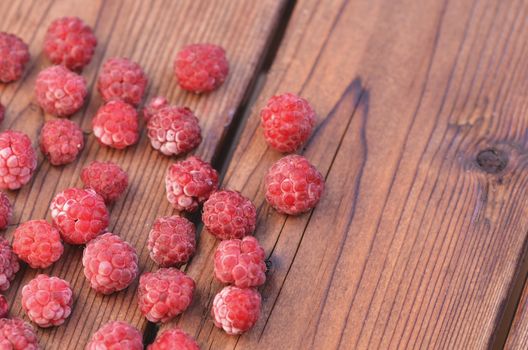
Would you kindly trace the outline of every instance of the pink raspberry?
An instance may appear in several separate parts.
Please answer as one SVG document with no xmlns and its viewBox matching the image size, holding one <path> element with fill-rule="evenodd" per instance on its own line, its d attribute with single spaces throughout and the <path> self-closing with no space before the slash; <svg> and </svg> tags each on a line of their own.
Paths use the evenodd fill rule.
<svg viewBox="0 0 528 350">
<path fill-rule="evenodd" d="M 62 165 L 70 163 L 74 161 L 84 146 L 84 139 L 82 129 L 75 123 L 66 119 L 54 119 L 46 122 L 41 130 L 39 142 L 42 153 L 47 157 L 52 165 Z"/>
<path fill-rule="evenodd" d="M 101 144 L 118 149 L 123 149 L 136 143 L 139 138 L 139 126 L 137 112 L 132 106 L 124 102 L 116 100 L 117 101 L 111 101 L 102 106 L 92 120 L 94 134 Z"/>
<path fill-rule="evenodd" d="M 266 274 L 265 252 L 255 237 L 248 236 L 241 239 L 225 240 L 219 243 L 214 256 L 214 270 L 216 278 L 224 283 L 233 284 L 241 288 L 256 287 L 264 284 L 266 278 Z"/>
<path fill-rule="evenodd" d="M 112 233 L 106 233 L 89 242 L 84 250 L 82 261 L 86 278 L 90 281 L 91 287 L 98 292 L 105 294 L 110 294 L 124 289 L 128 287 L 138 275 L 138 259 L 136 251 L 129 243 L 123 240 L 118 236 Z"/>
<path fill-rule="evenodd" d="M 315 113 L 307 100 L 290 93 L 273 96 L 268 101 L 266 106 L 261 110 L 260 115 L 266 141 L 273 148 L 281 152 L 292 152 L 298 149 L 309 137 L 312 132 L 315 125 L 316 119 Z"/>
<path fill-rule="evenodd" d="M 194 253 L 196 246 L 196 242 L 195 238 L 196 230 L 194 224 L 185 218 L 178 216 L 172 216 L 168 217 L 161 217 L 156 219 L 149 234 L 148 243 L 148 247 L 152 260 L 162 267 L 177 266 L 187 262 Z"/>
<path fill-rule="evenodd" d="M 80 70 L 90 62 L 94 53 L 97 42 L 96 38 L 91 28 L 87 25 L 78 17 L 65 17 L 54 20 L 50 25 L 45 36 L 44 48 L 44 52 L 53 64 L 61 64 L 72 70 Z"/>
<path fill-rule="evenodd" d="M 185 160 L 177 162 L 171 165 L 168 170 L 165 179 L 167 198 L 174 208 L 180 211 L 194 212 L 200 204 L 209 198 L 210 194 L 218 188 L 218 172 L 208 163 L 195 156 L 191 156 Z"/>
<path fill-rule="evenodd" d="M 191 303 L 195 288 L 195 283 L 193 279 L 176 268 L 162 268 L 152 273 L 145 273 L 140 277 L 138 293 L 139 308 L 143 315 L 151 322 L 166 322 L 185 311 Z"/>
<path fill-rule="evenodd" d="M 125 58 L 110 58 L 104 65 L 98 79 L 97 88 L 103 99 L 106 102 L 117 99 L 136 106 L 141 102 L 148 80 L 146 75 L 139 64 Z"/>
<path fill-rule="evenodd" d="M 142 334 L 137 329 L 126 322 L 118 321 L 112 321 L 114 322 L 109 322 L 104 325 L 95 333 L 93 335 L 85 350 L 143 350 Z"/>
<path fill-rule="evenodd" d="M 153 115 L 163 108 L 168 107 L 169 105 L 168 100 L 164 97 L 159 96 L 152 98 L 143 110 L 143 118 L 147 123 Z"/>
<path fill-rule="evenodd" d="M 30 320 L 43 328 L 61 325 L 70 316 L 73 299 L 73 293 L 69 283 L 66 281 L 57 277 L 53 277 L 43 274 L 39 274 L 22 288 L 22 306 Z"/>
<path fill-rule="evenodd" d="M 324 190 L 324 179 L 321 173 L 305 158 L 299 155 L 290 155 L 281 159 L 272 165 L 265 178 L 266 198 L 269 204 L 279 212 L 291 215 L 296 215 L 311 210 L 317 204 L 321 197 Z"/>
<path fill-rule="evenodd" d="M 196 93 L 210 92 L 222 85 L 228 74 L 229 68 L 229 64 L 225 54 L 225 50 L 220 46 L 212 44 L 193 44 L 185 47 L 178 53 L 174 65 L 174 70 L 177 81 L 183 89 Z"/>
<path fill-rule="evenodd" d="M 241 334 L 252 328 L 259 318 L 261 305 L 261 297 L 257 290 L 250 288 L 241 288 L 234 286 L 226 286 L 215 296 L 211 313 L 216 327 L 221 328 L 228 334 L 233 335 Z"/>
<path fill-rule="evenodd" d="M 9 305 L 4 295 L 0 295 L 0 319 L 3 318 L 7 318 L 9 313 Z M 1 346 L 1 341 L 0 343 L 0 348 Z"/>
<path fill-rule="evenodd" d="M 174 328 L 161 332 L 152 344 L 148 346 L 147 350 L 201 350 L 193 337 L 178 328 Z"/>
<path fill-rule="evenodd" d="M 13 190 L 18 189 L 30 181 L 31 177 L 37 166 L 37 157 L 35 151 L 32 146 L 30 138 L 25 134 L 21 132 L 10 130 L 0 133 L 0 188 Z"/>
<path fill-rule="evenodd" d="M 38 74 L 35 86 L 35 92 L 38 104 L 47 113 L 61 117 L 67 117 L 75 113 L 83 106 L 87 93 L 87 88 L 85 79 L 81 76 L 69 70 L 63 66 L 52 66 L 45 69 Z"/>
<path fill-rule="evenodd" d="M 0 230 L 5 229 L 8 225 L 10 220 L 11 220 L 13 212 L 13 209 L 8 197 L 4 192 L 0 192 Z"/>
<path fill-rule="evenodd" d="M 0 321 L 0 349 L 4 350 L 38 350 L 43 349 L 39 346 L 36 334 L 32 326 L 28 323 L 19 318 L 8 319 L 3 317 Z"/>
<path fill-rule="evenodd" d="M 204 204 L 203 209 L 202 220 L 209 232 L 221 240 L 241 238 L 252 233 L 255 229 L 256 223 L 256 209 L 252 202 L 236 191 L 227 190 L 223 190 L 213 193 L 210 197 Z"/>
<path fill-rule="evenodd" d="M 123 169 L 113 162 L 105 162 L 93 161 L 92 163 L 84 168 L 81 173 L 81 179 L 85 186 L 85 188 L 91 188 L 104 198 L 105 202 L 108 203 L 115 201 L 126 189 L 128 185 L 128 175 Z"/>
<path fill-rule="evenodd" d="M 33 268 L 45 268 L 51 265 L 61 257 L 64 249 L 60 237 L 59 231 L 54 227 L 44 220 L 31 220 L 18 226 L 14 233 L 13 250 L 18 256 L 22 260 L 29 264 Z"/>
<path fill-rule="evenodd" d="M 30 59 L 30 55 L 28 47 L 20 38 L 12 34 L 0 32 L 0 82 L 7 83 L 18 80 L 22 76 L 25 66 Z"/>
<path fill-rule="evenodd" d="M 20 267 L 17 256 L 13 251 L 11 246 L 8 241 L 4 238 L 0 236 L 0 291 L 6 291 L 10 286 L 11 281 L 15 278 L 15 275 L 18 271 Z"/>
<path fill-rule="evenodd" d="M 91 189 L 69 188 L 55 196 L 50 205 L 51 216 L 54 224 L 59 230 L 64 241 L 71 244 L 85 244 L 106 230 L 109 220 L 109 214 L 104 202 L 103 198 Z"/>
</svg>

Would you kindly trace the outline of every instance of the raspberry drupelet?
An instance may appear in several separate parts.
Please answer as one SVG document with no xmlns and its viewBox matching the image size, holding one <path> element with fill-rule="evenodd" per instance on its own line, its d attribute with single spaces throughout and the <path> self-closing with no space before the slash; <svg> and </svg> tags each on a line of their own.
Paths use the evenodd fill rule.
<svg viewBox="0 0 528 350">
<path fill-rule="evenodd" d="M 60 238 L 59 231 L 45 220 L 31 220 L 18 226 L 14 233 L 13 250 L 21 260 L 25 261 L 32 268 L 46 268 L 58 260 L 62 255 L 64 248 Z"/>
<path fill-rule="evenodd" d="M 63 66 L 52 66 L 45 69 L 38 74 L 35 86 L 35 93 L 38 103 L 43 110 L 47 113 L 61 117 L 67 117 L 75 113 L 83 106 L 87 93 L 87 88 L 85 79 L 81 76 L 69 70 Z"/>
<path fill-rule="evenodd" d="M 161 96 L 157 96 L 150 99 L 150 100 L 143 110 L 143 118 L 146 123 L 148 123 L 148 122 L 153 115 L 157 113 L 161 109 L 169 106 L 169 102 L 166 98 Z"/>
<path fill-rule="evenodd" d="M 73 299 L 73 293 L 69 283 L 66 281 L 57 277 L 40 274 L 33 279 L 22 288 L 22 307 L 31 321 L 44 328 L 61 325 L 70 316 Z"/>
<path fill-rule="evenodd" d="M 80 152 L 84 147 L 84 137 L 81 129 L 75 122 L 65 119 L 54 119 L 46 122 L 41 131 L 39 140 L 41 152 L 47 157 L 51 164 L 56 166 L 68 164 L 74 161 Z"/>
<path fill-rule="evenodd" d="M 214 256 L 214 270 L 216 278 L 222 282 L 234 285 L 241 288 L 256 287 L 265 283 L 266 277 L 266 273 L 265 252 L 255 237 L 248 236 L 241 239 L 225 240 L 219 243 Z"/>
<path fill-rule="evenodd" d="M 140 278 L 138 292 L 138 299 L 140 311 L 150 322 L 166 322 L 177 316 L 187 309 L 192 300 L 195 288 L 195 283 L 193 279 L 176 268 L 162 268 L 152 273 L 144 273 Z"/>
<path fill-rule="evenodd" d="M 185 218 L 178 216 L 172 216 L 168 217 L 161 217 L 156 219 L 149 233 L 148 244 L 148 249 L 152 260 L 162 267 L 178 266 L 187 262 L 194 253 L 196 248 L 196 242 L 195 238 L 196 230 L 194 224 Z"/>
<path fill-rule="evenodd" d="M 261 297 L 258 291 L 252 288 L 241 288 L 234 286 L 226 286 L 215 296 L 211 313 L 212 313 L 214 323 L 218 328 L 222 328 L 227 334 L 234 335 L 241 334 L 252 328 L 259 318 L 261 305 Z"/>
<path fill-rule="evenodd" d="M 208 163 L 195 156 L 191 156 L 185 160 L 176 162 L 169 167 L 165 179 L 165 183 L 167 199 L 176 210 L 192 212 L 197 209 L 199 205 L 209 198 L 210 194 L 218 189 L 218 172 Z"/>
<path fill-rule="evenodd" d="M 15 278 L 15 275 L 18 271 L 20 267 L 17 256 L 13 251 L 11 246 L 8 241 L 4 238 L 0 236 L 0 291 L 5 291 L 9 289 L 11 281 Z"/>
<path fill-rule="evenodd" d="M 37 158 L 36 153 L 32 146 L 30 138 L 25 134 L 21 132 L 10 130 L 0 133 L 0 188 L 14 190 L 18 189 L 29 182 L 37 166 Z"/>
<path fill-rule="evenodd" d="M 128 287 L 138 275 L 138 259 L 136 251 L 129 243 L 123 240 L 118 236 L 112 233 L 105 233 L 89 242 L 84 250 L 82 261 L 86 278 L 90 281 L 91 287 L 98 292 L 105 294 L 110 294 L 124 289 Z"/>
<path fill-rule="evenodd" d="M 85 350 L 143 350 L 142 334 L 134 327 L 127 323 L 122 321 L 112 321 L 107 323 L 97 330 L 93 335 Z"/>
<path fill-rule="evenodd" d="M 0 230 L 5 229 L 8 225 L 12 217 L 13 211 L 13 209 L 8 197 L 4 192 L 0 192 Z"/>
<path fill-rule="evenodd" d="M 38 343 L 38 339 L 32 326 L 28 323 L 19 318 L 14 318 L 10 319 L 6 318 L 2 318 L 0 321 L 0 348 L 8 350 L 38 350 L 42 349 Z"/>
<path fill-rule="evenodd" d="M 22 76 L 24 69 L 30 58 L 29 50 L 27 44 L 22 41 L 18 36 L 4 32 L 0 32 L 0 82 L 7 83 L 18 80 Z"/>
<path fill-rule="evenodd" d="M 279 212 L 291 215 L 297 215 L 310 210 L 314 208 L 320 199 L 324 190 L 324 179 L 321 173 L 305 158 L 299 155 L 290 155 L 281 159 L 272 165 L 265 178 L 265 182 L 266 192 L 265 197 L 269 204 Z"/>
<path fill-rule="evenodd" d="M 196 93 L 201 93 L 213 91 L 223 84 L 229 72 L 229 64 L 225 54 L 225 50 L 220 46 L 212 44 L 192 44 L 185 47 L 177 54 L 174 66 L 174 70 L 176 78 L 179 84 L 183 89 Z"/>
<path fill-rule="evenodd" d="M 71 244 L 85 244 L 106 230 L 109 220 L 109 214 L 102 197 L 93 190 L 89 189 L 69 188 L 55 196 L 50 205 L 50 210 L 53 223 L 59 230 L 64 241 Z"/>
<path fill-rule="evenodd" d="M 208 231 L 221 240 L 230 239 L 239 239 L 247 235 L 252 234 L 255 229 L 256 223 L 256 209 L 251 201 L 236 191 L 226 190 L 214 192 L 204 204 L 202 216 L 202 220 Z"/>
<path fill-rule="evenodd" d="M 93 161 L 92 163 L 84 168 L 81 173 L 81 179 L 85 186 L 85 188 L 91 188 L 100 195 L 102 196 L 106 203 L 110 203 L 116 200 L 126 189 L 128 185 L 128 175 L 123 169 L 113 162 L 105 162 Z"/>
<path fill-rule="evenodd" d="M 48 28 L 44 41 L 44 51 L 46 55 L 53 64 L 66 66 L 69 70 L 80 70 L 90 62 L 93 56 L 97 42 L 95 35 L 90 27 L 78 17 L 63 17 L 53 21 Z"/>
<path fill-rule="evenodd" d="M 101 144 L 118 149 L 123 149 L 136 143 L 139 138 L 139 126 L 137 112 L 132 106 L 124 102 L 116 100 L 117 101 L 111 101 L 100 107 L 92 121 L 93 131 L 95 136 Z"/>
<path fill-rule="evenodd" d="M 139 64 L 125 58 L 111 58 L 104 64 L 98 79 L 97 86 L 99 92 L 105 102 L 113 100 L 120 100 L 130 104 L 136 106 L 141 102 L 147 85 L 148 80 L 146 75 Z"/>
<path fill-rule="evenodd" d="M 3 318 L 7 318 L 9 313 L 9 305 L 4 295 L 0 295 L 0 319 Z"/>
<path fill-rule="evenodd" d="M 182 330 L 178 328 L 172 328 L 164 331 L 160 333 L 152 344 L 148 346 L 147 350 L 175 350 L 173 349 L 182 350 L 200 350 L 198 345 L 194 338 Z"/>
</svg>

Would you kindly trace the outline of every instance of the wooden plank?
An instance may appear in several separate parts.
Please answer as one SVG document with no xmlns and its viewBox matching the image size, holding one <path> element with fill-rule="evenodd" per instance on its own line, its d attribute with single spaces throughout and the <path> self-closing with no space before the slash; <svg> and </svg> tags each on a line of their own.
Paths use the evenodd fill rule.
<svg viewBox="0 0 528 350">
<path fill-rule="evenodd" d="M 509 332 L 505 346 L 505 349 L 515 350 L 518 349 L 528 349 L 528 284 L 525 284 L 524 289 L 521 296 L 514 319 Z"/>
<path fill-rule="evenodd" d="M 217 242 L 209 235 L 202 235 L 199 250 L 187 271 L 197 279 L 198 293 L 192 307 L 176 323 L 195 335 L 204 349 L 375 349 L 414 348 L 481 349 L 491 346 L 506 303 L 510 303 L 510 286 L 521 260 L 528 231 L 526 169 L 528 134 L 526 79 L 528 66 L 526 55 L 528 4 L 518 0 L 471 0 L 449 1 L 377 0 L 335 1 L 299 0 L 296 6 L 284 39 L 263 90 L 238 141 L 223 184 L 253 199 L 259 211 L 256 236 L 263 244 L 274 265 L 267 284 L 261 288 L 264 312 L 254 329 L 241 337 L 228 336 L 214 327 L 209 314 L 212 299 L 221 286 L 212 277 L 212 258 Z M 286 217 L 269 208 L 264 199 L 263 177 L 270 165 L 282 156 L 266 146 L 259 125 L 258 111 L 272 94 L 292 91 L 310 100 L 318 113 L 318 124 L 315 134 L 302 152 L 326 175 L 327 191 L 316 210 L 300 217 Z"/>
<path fill-rule="evenodd" d="M 81 124 L 88 137 L 85 149 L 78 161 L 65 167 L 53 167 L 40 156 L 38 172 L 32 182 L 19 191 L 9 194 L 15 206 L 13 222 L 6 235 L 10 239 L 17 223 L 36 218 L 49 218 L 48 204 L 56 193 L 70 186 L 80 186 L 79 173 L 83 166 L 94 159 L 115 161 L 128 172 L 131 184 L 126 195 L 111 207 L 111 231 L 118 233 L 136 247 L 140 256 L 140 267 L 143 272 L 155 268 L 148 257 L 146 241 L 149 228 L 154 218 L 174 212 L 165 198 L 163 181 L 165 170 L 174 159 L 162 156 L 151 148 L 145 134 L 142 134 L 139 144 L 124 151 L 113 151 L 99 146 L 91 134 L 91 118 L 102 103 L 94 85 L 101 63 L 110 56 L 126 56 L 140 63 L 150 77 L 148 95 L 153 96 L 160 94 L 168 97 L 171 102 L 191 107 L 199 117 L 205 140 L 195 152 L 205 159 L 211 160 L 219 148 L 236 112 L 253 83 L 285 4 L 283 0 L 210 2 L 206 0 L 163 1 L 90 1 L 44 0 L 26 1 L 0 1 L 1 22 L 0 30 L 14 32 L 30 44 L 32 61 L 23 81 L 0 87 L 1 100 L 7 107 L 7 118 L 1 129 L 13 128 L 27 132 L 36 144 L 40 126 L 44 120 L 52 117 L 43 114 L 33 100 L 33 86 L 37 73 L 49 64 L 40 52 L 47 25 L 54 19 L 66 15 L 78 15 L 94 28 L 99 42 L 94 59 L 83 73 L 90 85 L 91 93 L 87 107 L 71 119 Z M 147 322 L 139 313 L 135 296 L 137 281 L 127 291 L 108 296 L 98 295 L 90 289 L 82 273 L 81 247 L 67 247 L 61 260 L 48 269 L 40 271 L 23 268 L 7 295 L 13 315 L 23 316 L 20 303 L 21 287 L 37 274 L 43 272 L 62 277 L 71 282 L 75 297 L 72 317 L 62 327 L 39 331 L 41 345 L 48 349 L 82 349 L 91 335 L 101 324 L 114 319 L 126 320 L 144 330 Z M 212 42 L 225 46 L 230 62 L 231 73 L 225 84 L 216 92 L 202 96 L 186 93 L 177 87 L 172 74 L 172 62 L 178 49 L 191 42 Z"/>
</svg>

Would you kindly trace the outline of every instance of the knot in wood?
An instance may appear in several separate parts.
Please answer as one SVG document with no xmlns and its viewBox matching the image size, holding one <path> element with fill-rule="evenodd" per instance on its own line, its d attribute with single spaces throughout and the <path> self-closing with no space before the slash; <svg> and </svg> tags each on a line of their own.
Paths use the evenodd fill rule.
<svg viewBox="0 0 528 350">
<path fill-rule="evenodd" d="M 495 174 L 499 173 L 506 168 L 508 162 L 508 158 L 505 152 L 494 148 L 488 148 L 490 149 L 483 150 L 478 153 L 476 160 L 479 167 L 484 171 L 491 174 Z"/>
</svg>

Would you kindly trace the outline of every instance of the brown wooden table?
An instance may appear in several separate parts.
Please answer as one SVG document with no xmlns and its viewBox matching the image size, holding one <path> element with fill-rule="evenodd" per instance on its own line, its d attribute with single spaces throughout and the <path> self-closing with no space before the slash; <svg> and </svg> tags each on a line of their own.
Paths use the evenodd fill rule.
<svg viewBox="0 0 528 350">
<path fill-rule="evenodd" d="M 64 15 L 78 15 L 94 28 L 99 42 L 93 62 L 83 71 L 92 91 L 85 108 L 72 117 L 87 134 L 87 146 L 77 161 L 65 167 L 52 167 L 40 154 L 38 171 L 31 183 L 9 194 L 15 206 L 13 222 L 5 235 L 10 239 L 17 224 L 30 219 L 49 218 L 48 203 L 63 188 L 80 185 L 79 172 L 92 159 L 117 161 L 129 174 L 131 185 L 125 195 L 111 207 L 111 231 L 118 233 L 137 248 L 142 272 L 155 269 L 146 249 L 146 237 L 154 218 L 174 212 L 165 198 L 163 181 L 165 169 L 173 161 L 150 148 L 144 131 L 138 145 L 121 152 L 99 146 L 91 133 L 90 120 L 102 102 L 93 85 L 102 62 L 110 56 L 125 56 L 141 63 L 150 78 L 148 96 L 165 95 L 174 103 L 191 107 L 199 117 L 205 140 L 195 152 L 222 171 L 222 186 L 238 190 L 253 200 L 258 209 L 257 236 L 274 264 L 267 283 L 260 289 L 264 298 L 261 318 L 253 330 L 240 337 L 229 336 L 214 327 L 209 314 L 212 298 L 221 286 L 212 276 L 212 254 L 217 243 L 208 233 L 200 232 L 197 254 L 184 269 L 197 281 L 197 294 L 189 310 L 162 329 L 178 325 L 195 337 L 203 349 L 442 349 L 528 348 L 528 287 L 524 288 L 527 273 L 528 203 L 528 3 L 523 0 L 239 0 L 131 1 L 1 0 L 0 30 L 17 34 L 30 44 L 32 60 L 22 81 L 0 87 L 0 101 L 7 106 L 7 118 L 1 127 L 26 131 L 36 144 L 41 123 L 48 118 L 35 103 L 32 91 L 37 72 L 50 64 L 41 53 L 44 33 L 51 20 Z M 263 198 L 263 177 L 270 165 L 282 156 L 266 146 L 260 129 L 258 112 L 269 96 L 288 90 L 309 99 L 319 115 L 316 131 L 302 151 L 326 177 L 327 188 L 318 208 L 300 217 L 288 217 L 272 211 Z M 139 315 L 135 297 L 137 281 L 125 291 L 104 297 L 91 290 L 82 273 L 81 247 L 68 246 L 61 260 L 43 271 L 22 268 L 7 295 L 13 315 L 24 317 L 20 303 L 21 287 L 40 272 L 57 275 L 71 282 L 76 297 L 71 318 L 62 326 L 37 332 L 45 349 L 83 349 L 92 333 L 108 320 L 126 320 L 141 329 L 149 342 L 160 329 Z M 225 46 L 232 67 L 228 81 L 214 93 L 198 97 L 180 90 L 172 76 L 172 62 L 178 49 L 191 42 L 212 42 Z"/>
</svg>

